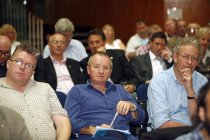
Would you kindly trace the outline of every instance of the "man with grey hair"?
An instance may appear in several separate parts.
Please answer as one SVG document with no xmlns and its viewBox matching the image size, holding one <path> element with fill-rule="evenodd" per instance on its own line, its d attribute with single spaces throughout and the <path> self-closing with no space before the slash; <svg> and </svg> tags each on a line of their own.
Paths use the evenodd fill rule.
<svg viewBox="0 0 210 140">
<path fill-rule="evenodd" d="M 199 89 L 207 82 L 207 78 L 201 74 L 195 71 L 195 66 L 196 67 L 199 61 L 200 51 L 197 40 L 193 40 L 192 38 L 184 38 L 180 39 L 177 45 L 174 49 L 173 56 L 174 61 L 174 65 L 169 70 L 164 71 L 152 78 L 151 82 L 148 88 L 148 104 L 147 108 L 149 116 L 149 122 L 151 122 L 154 128 L 165 128 L 183 126 L 187 125 L 191 125 L 190 117 L 192 117 L 196 107 L 196 97 L 197 99 Z"/>
<path fill-rule="evenodd" d="M 74 30 L 74 26 L 72 22 L 67 18 L 60 18 L 56 23 L 54 27 L 56 33 L 59 33 L 65 36 L 66 40 L 66 45 L 68 45 L 64 53 L 64 57 L 65 56 L 68 58 L 74 59 L 75 60 L 80 61 L 88 56 L 87 55 L 85 48 L 81 42 L 77 40 L 73 39 L 72 40 Z M 47 58 L 50 54 L 50 50 L 48 45 L 46 45 L 43 54 L 43 58 Z"/>
<path fill-rule="evenodd" d="M 7 68 L 6 67 L 6 63 L 10 56 L 11 46 L 11 42 L 7 36 L 1 35 L 0 36 L 0 77 L 5 77 L 6 75 Z"/>
</svg>

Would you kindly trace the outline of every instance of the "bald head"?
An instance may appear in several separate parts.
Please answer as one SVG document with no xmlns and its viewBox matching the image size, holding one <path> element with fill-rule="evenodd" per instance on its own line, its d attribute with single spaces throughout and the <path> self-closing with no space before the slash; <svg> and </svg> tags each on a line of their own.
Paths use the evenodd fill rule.
<svg viewBox="0 0 210 140">
<path fill-rule="evenodd" d="M 10 56 L 11 46 L 11 42 L 9 38 L 3 35 L 0 35 L 0 64 L 4 63 L 8 60 Z"/>
<path fill-rule="evenodd" d="M 9 51 L 11 48 L 11 43 L 10 39 L 6 36 L 2 35 L 0 35 L 0 51 Z"/>
</svg>

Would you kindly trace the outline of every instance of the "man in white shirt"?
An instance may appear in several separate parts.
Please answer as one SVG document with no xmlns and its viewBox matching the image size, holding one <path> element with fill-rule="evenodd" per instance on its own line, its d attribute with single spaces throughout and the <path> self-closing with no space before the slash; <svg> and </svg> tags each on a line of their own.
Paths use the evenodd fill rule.
<svg viewBox="0 0 210 140">
<path fill-rule="evenodd" d="M 164 70 L 165 70 L 171 66 L 172 66 L 172 61 L 171 52 L 165 47 L 167 43 L 167 40 L 165 34 L 162 32 L 156 32 L 158 33 L 154 33 L 151 38 L 149 43 L 150 47 L 150 51 L 147 54 L 138 56 L 131 61 L 131 64 L 134 71 L 137 77 L 138 81 L 139 84 L 148 83 L 154 75 L 155 75 L 159 73 Z"/>
<path fill-rule="evenodd" d="M 127 56 L 130 60 L 136 56 L 136 49 L 140 46 L 145 45 L 147 44 L 149 40 L 148 38 L 148 34 L 147 32 L 148 28 L 145 22 L 146 21 L 140 20 L 139 19 L 136 23 L 136 34 L 131 37 L 128 42 L 126 48 L 126 54 Z"/>
</svg>

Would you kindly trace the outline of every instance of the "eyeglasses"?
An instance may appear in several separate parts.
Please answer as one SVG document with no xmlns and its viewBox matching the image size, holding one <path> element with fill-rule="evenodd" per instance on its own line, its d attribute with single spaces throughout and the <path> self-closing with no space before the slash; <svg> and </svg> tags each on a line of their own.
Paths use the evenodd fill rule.
<svg viewBox="0 0 210 140">
<path fill-rule="evenodd" d="M 0 56 L 5 57 L 9 57 L 10 55 L 10 51 L 6 52 L 4 52 L 0 50 Z"/>
<path fill-rule="evenodd" d="M 191 59 L 192 62 L 198 62 L 199 58 L 195 57 L 196 56 L 192 56 L 185 54 L 181 54 L 178 52 L 176 53 L 187 61 Z"/>
<path fill-rule="evenodd" d="M 10 61 L 13 61 L 16 65 L 20 67 L 25 66 L 23 67 L 29 70 L 34 70 L 35 68 L 35 66 L 34 65 L 29 63 L 25 63 L 21 60 L 18 59 L 14 60 L 10 59 Z"/>
<path fill-rule="evenodd" d="M 65 42 L 61 40 L 60 41 L 56 40 L 54 40 L 50 42 L 52 43 L 50 44 L 55 45 L 63 45 L 61 46 L 65 45 Z"/>
</svg>

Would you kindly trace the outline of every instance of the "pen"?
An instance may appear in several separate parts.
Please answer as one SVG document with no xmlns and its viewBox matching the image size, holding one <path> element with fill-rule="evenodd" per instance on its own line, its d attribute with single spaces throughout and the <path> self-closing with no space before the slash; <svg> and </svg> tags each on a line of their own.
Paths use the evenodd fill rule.
<svg viewBox="0 0 210 140">
<path fill-rule="evenodd" d="M 118 114 L 118 112 L 116 112 L 114 117 L 110 125 L 111 128 Z"/>
</svg>

